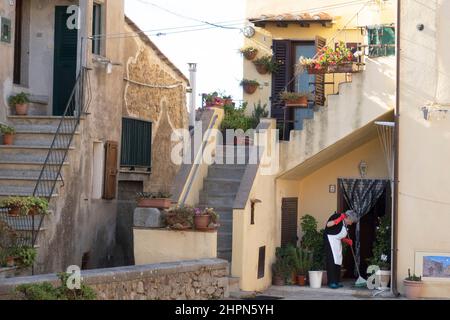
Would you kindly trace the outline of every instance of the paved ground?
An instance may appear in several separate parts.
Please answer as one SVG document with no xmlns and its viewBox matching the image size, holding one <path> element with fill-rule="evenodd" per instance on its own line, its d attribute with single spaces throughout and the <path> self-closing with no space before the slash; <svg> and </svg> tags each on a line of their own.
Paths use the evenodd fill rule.
<svg viewBox="0 0 450 320">
<path fill-rule="evenodd" d="M 389 291 L 380 293 L 380 291 L 357 288 L 353 287 L 353 282 L 344 283 L 344 288 L 336 289 L 332 289 L 325 287 L 318 289 L 312 289 L 307 286 L 303 287 L 297 286 L 273 286 L 263 293 L 258 295 L 273 297 L 278 297 L 287 300 L 375 300 L 398 299 L 405 299 L 403 298 L 397 298 L 392 296 Z M 373 295 L 378 292 L 380 294 Z"/>
</svg>

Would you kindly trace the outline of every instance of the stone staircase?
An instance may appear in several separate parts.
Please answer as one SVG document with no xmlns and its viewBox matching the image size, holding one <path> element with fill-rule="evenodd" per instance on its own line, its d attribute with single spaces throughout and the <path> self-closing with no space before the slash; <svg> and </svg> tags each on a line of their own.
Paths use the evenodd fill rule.
<svg viewBox="0 0 450 320">
<path fill-rule="evenodd" d="M 231 262 L 232 252 L 233 208 L 234 202 L 242 180 L 249 158 L 249 148 L 244 146 L 231 146 L 234 150 L 234 155 L 227 155 L 218 148 L 216 154 L 216 162 L 220 162 L 224 164 L 215 163 L 209 166 L 207 177 L 204 179 L 203 188 L 201 192 L 198 207 L 203 208 L 214 208 L 219 215 L 219 222 L 220 226 L 218 230 L 217 250 L 218 258 Z M 221 159 L 224 161 L 217 161 Z"/>
<path fill-rule="evenodd" d="M 26 116 L 8 116 L 8 123 L 16 129 L 14 144 L 10 146 L 0 145 L 0 200 L 10 196 L 17 196 L 21 197 L 32 196 L 53 140 L 56 131 L 62 117 L 38 115 L 30 115 Z M 18 232 L 30 232 L 33 228 L 29 220 L 25 217 L 6 217 L 4 219 L 7 224 Z M 58 194 L 58 189 L 63 183 L 62 177 L 56 177 L 48 172 L 44 180 L 52 180 L 56 179 L 59 181 L 53 193 L 50 203 L 50 209 L 54 208 Z M 75 149 L 74 145 L 79 145 L 79 132 L 76 132 L 70 148 L 67 159 L 69 159 L 71 151 Z M 67 160 L 62 166 L 61 175 L 64 173 L 64 169 L 68 167 L 69 163 Z M 38 231 L 40 219 L 35 217 L 36 222 L 34 228 Z M 45 222 L 47 218 L 44 218 L 43 223 L 39 231 L 45 231 Z M 65 134 L 63 139 L 70 139 L 70 134 Z M 54 163 L 53 167 L 60 164 Z"/>
</svg>

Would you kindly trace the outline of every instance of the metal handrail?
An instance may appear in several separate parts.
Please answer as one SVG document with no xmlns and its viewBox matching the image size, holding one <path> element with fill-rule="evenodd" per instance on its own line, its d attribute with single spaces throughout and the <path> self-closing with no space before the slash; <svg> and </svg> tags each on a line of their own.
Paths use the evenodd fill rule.
<svg viewBox="0 0 450 320">
<path fill-rule="evenodd" d="M 214 115 L 212 120 L 208 128 L 206 136 L 202 141 L 202 145 L 194 160 L 193 169 L 192 167 L 193 172 L 189 177 L 187 183 L 187 187 L 186 192 L 184 192 L 182 199 L 180 202 L 181 205 L 184 205 L 191 189 L 191 187 L 197 175 L 200 159 L 199 157 L 202 156 L 205 149 L 213 128 L 214 128 L 218 118 L 218 114 Z"/>
<path fill-rule="evenodd" d="M 90 84 L 89 78 L 87 73 L 87 69 L 82 68 L 78 76 L 75 85 L 72 91 L 68 102 L 57 128 L 50 147 L 33 192 L 33 196 L 42 198 L 50 201 L 54 193 L 58 181 L 60 181 L 62 168 L 66 160 L 66 158 L 82 116 L 87 109 L 91 101 Z M 42 226 L 44 216 L 40 215 L 37 219 L 38 227 L 36 230 L 36 216 L 32 216 L 32 233 L 31 246 L 34 247 L 36 243 L 38 234 Z"/>
</svg>

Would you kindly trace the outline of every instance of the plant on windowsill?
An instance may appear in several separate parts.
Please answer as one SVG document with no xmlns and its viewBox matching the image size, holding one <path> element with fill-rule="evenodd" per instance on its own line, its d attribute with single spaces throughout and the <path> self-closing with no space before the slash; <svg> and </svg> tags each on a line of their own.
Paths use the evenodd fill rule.
<svg viewBox="0 0 450 320">
<path fill-rule="evenodd" d="M 194 208 L 194 222 L 195 230 L 202 231 L 214 230 L 217 229 L 218 225 L 218 220 L 219 216 L 218 215 L 214 210 L 213 208 L 206 208 L 202 210 L 198 208 Z"/>
<path fill-rule="evenodd" d="M 254 64 L 259 74 L 264 75 L 270 73 L 274 73 L 277 71 L 278 67 L 278 63 L 277 63 L 273 60 L 273 56 L 269 55 L 265 55 L 253 61 Z"/>
<path fill-rule="evenodd" d="M 158 192 L 137 192 L 137 206 L 140 208 L 150 208 L 167 209 L 171 207 L 171 199 L 172 195 L 170 193 L 163 191 Z"/>
<path fill-rule="evenodd" d="M 13 145 L 14 141 L 14 137 L 16 132 L 15 128 L 5 125 L 0 125 L 0 131 L 3 135 L 3 144 L 6 145 Z"/>
<path fill-rule="evenodd" d="M 257 90 L 260 85 L 260 83 L 259 82 L 255 80 L 243 79 L 240 84 L 243 88 L 245 93 L 249 94 L 253 94 Z"/>
<path fill-rule="evenodd" d="M 280 99 L 284 101 L 287 107 L 308 107 L 308 100 L 313 98 L 312 97 L 310 92 L 293 92 L 283 91 L 280 95 Z"/>
<path fill-rule="evenodd" d="M 171 208 L 164 214 L 164 220 L 165 224 L 169 229 L 178 230 L 183 230 L 192 229 L 194 224 L 194 218 L 195 212 L 193 207 L 185 205 L 185 206 L 178 205 Z"/>
<path fill-rule="evenodd" d="M 408 299 L 417 299 L 421 297 L 422 295 L 423 284 L 421 276 L 416 276 L 415 274 L 411 275 L 410 269 L 408 269 L 408 277 L 404 279 L 403 283 L 404 285 L 405 290 L 405 294 Z"/>
<path fill-rule="evenodd" d="M 258 49 L 257 49 L 253 47 L 245 47 L 240 49 L 240 53 L 248 60 L 250 60 L 250 61 L 255 59 L 258 53 Z"/>
<path fill-rule="evenodd" d="M 16 114 L 17 115 L 19 115 L 24 116 L 28 114 L 28 104 L 30 101 L 27 94 L 23 92 L 20 93 L 9 97 L 9 101 L 8 101 L 10 106 L 15 108 Z"/>
<path fill-rule="evenodd" d="M 354 55 L 350 49 L 346 47 L 345 43 L 341 41 L 338 46 L 334 49 L 330 47 L 325 47 L 320 50 L 315 58 L 310 58 L 300 57 L 298 66 L 300 70 L 306 69 L 309 74 L 341 73 L 351 73 L 357 71 L 355 67 L 354 61 Z"/>
</svg>

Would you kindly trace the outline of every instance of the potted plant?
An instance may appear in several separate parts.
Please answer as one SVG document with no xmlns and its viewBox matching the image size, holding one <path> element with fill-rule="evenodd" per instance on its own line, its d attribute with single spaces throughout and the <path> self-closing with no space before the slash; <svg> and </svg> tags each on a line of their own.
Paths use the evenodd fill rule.
<svg viewBox="0 0 450 320">
<path fill-rule="evenodd" d="M 297 284 L 301 286 L 305 286 L 306 284 L 306 280 L 307 276 L 306 276 L 311 267 L 312 263 L 312 254 L 308 251 L 304 249 L 300 248 L 296 248 L 296 257 L 295 261 L 296 275 L 296 280 Z"/>
<path fill-rule="evenodd" d="M 231 95 L 227 95 L 222 97 L 224 105 L 225 106 L 232 106 L 233 104 L 233 100 Z"/>
<path fill-rule="evenodd" d="M 286 252 L 286 247 L 277 247 L 275 254 L 275 261 L 272 265 L 272 281 L 273 285 L 282 286 L 286 284 L 286 282 L 292 282 L 292 274 L 293 270 L 292 265 L 287 257 Z"/>
<path fill-rule="evenodd" d="M 35 248 L 25 246 L 17 249 L 16 254 L 17 252 L 17 256 L 16 260 L 17 260 L 20 267 L 26 268 L 31 267 L 34 263 L 35 259 L 37 255 L 37 252 Z"/>
<path fill-rule="evenodd" d="M 6 145 L 12 145 L 14 141 L 14 136 L 16 132 L 15 128 L 5 125 L 0 125 L 0 131 L 3 135 L 3 144 Z"/>
<path fill-rule="evenodd" d="M 189 206 L 181 206 L 177 205 L 177 206 L 170 208 L 164 215 L 164 220 L 167 227 L 171 229 L 178 230 L 183 230 L 192 229 L 194 222 L 194 218 L 195 212 L 193 207 Z"/>
<path fill-rule="evenodd" d="M 266 75 L 264 74 L 272 73 L 276 72 L 278 68 L 278 64 L 273 60 L 273 56 L 269 55 L 265 55 L 253 61 L 254 64 L 259 74 Z"/>
<path fill-rule="evenodd" d="M 27 199 L 20 197 L 9 197 L 0 202 L 0 207 L 9 209 L 9 210 L 8 214 L 15 217 L 20 215 L 24 216 L 28 214 L 30 208 Z"/>
<path fill-rule="evenodd" d="M 390 278 L 391 274 L 390 255 L 391 249 L 391 219 L 390 215 L 385 215 L 379 218 L 378 224 L 376 228 L 376 232 L 374 245 L 372 249 L 373 257 L 368 261 L 370 265 L 374 265 L 379 267 L 379 270 L 375 274 L 378 279 L 377 283 L 380 283 L 380 289 L 385 289 L 389 287 Z"/>
<path fill-rule="evenodd" d="M 217 107 L 223 107 L 225 104 L 224 99 L 220 97 L 218 93 L 216 92 L 212 92 L 214 93 L 206 94 L 204 98 L 205 100 L 205 106 L 206 108 Z"/>
<path fill-rule="evenodd" d="M 20 93 L 9 97 L 9 103 L 11 107 L 15 107 L 16 114 L 19 115 L 27 115 L 28 111 L 28 105 L 29 101 L 28 94 L 27 94 L 23 92 Z"/>
<path fill-rule="evenodd" d="M 421 297 L 422 290 L 423 284 L 421 276 L 416 276 L 415 274 L 411 275 L 410 270 L 409 268 L 408 271 L 408 277 L 404 279 L 405 294 L 408 299 L 417 299 Z"/>
<path fill-rule="evenodd" d="M 211 208 L 206 208 L 202 210 L 198 208 L 194 208 L 194 225 L 196 230 L 203 231 L 207 230 L 216 229 L 217 228 L 218 214 Z"/>
<path fill-rule="evenodd" d="M 285 91 L 281 93 L 280 94 L 280 98 L 285 102 L 286 106 L 291 107 L 307 107 L 308 105 L 308 101 L 311 97 L 311 93 L 309 92 L 291 92 Z"/>
<path fill-rule="evenodd" d="M 167 209 L 171 207 L 171 193 L 161 191 L 156 193 L 150 192 L 138 192 L 137 195 L 137 206 L 141 208 L 150 208 Z"/>
<path fill-rule="evenodd" d="M 241 54 L 248 60 L 252 60 L 256 58 L 258 51 L 259 50 L 253 47 L 245 47 L 240 49 Z"/>
<path fill-rule="evenodd" d="M 354 61 L 354 56 L 351 50 L 346 47 L 345 43 L 341 41 L 338 46 L 334 49 L 330 47 L 325 47 L 321 49 L 316 58 L 309 58 L 301 57 L 299 61 L 299 65 L 300 69 L 306 68 L 309 74 L 338 73 L 350 73 L 356 71 Z"/>
<path fill-rule="evenodd" d="M 243 88 L 246 94 L 253 94 L 257 89 L 259 86 L 260 85 L 258 81 L 255 80 L 243 79 L 240 84 Z"/>
<path fill-rule="evenodd" d="M 48 214 L 49 204 L 47 199 L 36 197 L 30 197 L 25 199 L 28 201 L 28 206 L 29 208 L 28 215 L 32 216 L 37 215 L 46 215 Z"/>
</svg>

